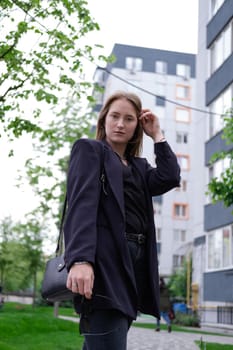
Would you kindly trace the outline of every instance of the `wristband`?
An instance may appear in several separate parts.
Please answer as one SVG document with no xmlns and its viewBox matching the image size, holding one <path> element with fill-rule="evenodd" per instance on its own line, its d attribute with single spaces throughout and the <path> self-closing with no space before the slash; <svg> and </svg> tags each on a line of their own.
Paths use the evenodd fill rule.
<svg viewBox="0 0 233 350">
<path fill-rule="evenodd" d="M 167 138 L 163 137 L 158 141 L 155 143 L 165 142 L 167 140 L 165 139 Z"/>
<path fill-rule="evenodd" d="M 81 261 L 79 262 L 74 262 L 73 266 L 74 265 L 80 265 L 85 264 L 89 264 L 89 262 L 85 261 Z"/>
</svg>

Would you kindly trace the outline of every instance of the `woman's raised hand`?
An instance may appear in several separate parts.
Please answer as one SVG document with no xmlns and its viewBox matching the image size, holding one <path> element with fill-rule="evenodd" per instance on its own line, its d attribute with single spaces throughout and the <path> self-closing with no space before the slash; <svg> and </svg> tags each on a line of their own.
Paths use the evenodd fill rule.
<svg viewBox="0 0 233 350">
<path fill-rule="evenodd" d="M 155 142 L 159 142 L 164 136 L 160 128 L 159 120 L 157 116 L 148 109 L 142 109 L 141 115 L 139 119 L 141 122 L 145 134 L 152 138 L 154 141 Z"/>
</svg>

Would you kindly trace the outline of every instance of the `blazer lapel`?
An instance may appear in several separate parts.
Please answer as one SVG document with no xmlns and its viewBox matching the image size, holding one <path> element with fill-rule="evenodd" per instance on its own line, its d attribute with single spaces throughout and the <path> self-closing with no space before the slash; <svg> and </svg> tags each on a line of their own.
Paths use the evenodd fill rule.
<svg viewBox="0 0 233 350">
<path fill-rule="evenodd" d="M 107 178 L 107 180 L 119 205 L 121 213 L 125 219 L 124 208 L 124 200 L 123 183 L 123 179 L 122 168 L 119 164 L 119 160 L 117 156 L 113 151 L 109 149 L 109 147 L 104 148 L 106 149 L 105 153 L 104 166 Z"/>
</svg>

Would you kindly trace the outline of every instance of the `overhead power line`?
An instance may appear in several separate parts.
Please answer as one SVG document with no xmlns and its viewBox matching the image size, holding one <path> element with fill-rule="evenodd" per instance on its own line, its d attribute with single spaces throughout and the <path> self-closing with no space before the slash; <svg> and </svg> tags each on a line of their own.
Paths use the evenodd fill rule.
<svg viewBox="0 0 233 350">
<path fill-rule="evenodd" d="M 101 67 L 97 65 L 97 64 L 86 57 L 84 56 L 86 60 L 93 64 L 98 68 L 105 71 L 110 75 L 139 90 L 150 95 L 158 98 L 172 104 L 185 108 L 189 109 L 206 114 L 222 116 L 222 114 L 217 113 L 204 110 L 196 107 L 188 106 L 173 100 L 167 98 L 163 96 L 160 96 L 148 90 L 138 86 L 119 76 L 110 71 L 106 68 Z M 12 0 L 13 3 L 24 12 L 31 17 L 31 19 L 38 23 L 39 25 L 45 29 L 48 34 L 48 28 L 41 23 L 33 16 L 28 12 L 30 11 L 26 11 L 14 0 Z M 57 23 L 57 27 L 59 26 L 61 22 Z M 51 33 L 49 36 L 49 41 L 51 37 Z"/>
<path fill-rule="evenodd" d="M 167 98 L 163 96 L 160 96 L 150 91 L 132 83 L 116 74 L 112 72 L 106 68 L 103 68 L 96 65 L 97 67 L 98 68 L 105 71 L 110 75 L 111 75 L 116 78 L 133 87 L 136 88 L 141 91 L 148 94 L 161 99 L 169 103 L 177 105 L 181 107 L 190 109 L 199 112 L 212 115 L 216 115 L 221 116 L 221 114 L 204 110 L 196 107 L 188 106 L 173 100 Z"/>
</svg>

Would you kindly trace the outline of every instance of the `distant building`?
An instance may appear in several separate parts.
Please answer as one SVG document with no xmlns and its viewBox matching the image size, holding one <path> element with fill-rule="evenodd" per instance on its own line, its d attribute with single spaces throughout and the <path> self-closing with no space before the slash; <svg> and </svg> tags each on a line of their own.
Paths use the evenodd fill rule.
<svg viewBox="0 0 233 350">
<path fill-rule="evenodd" d="M 233 148 L 233 145 L 226 145 L 222 137 L 223 122 L 221 116 L 228 109 L 233 106 L 233 0 L 215 0 L 203 1 L 199 0 L 199 39 L 197 61 L 197 104 L 200 108 L 210 112 L 197 119 L 197 134 L 198 152 L 201 152 L 200 159 L 196 158 L 196 165 L 200 166 L 204 162 L 206 169 L 204 178 L 199 180 L 202 188 L 204 180 L 204 193 L 206 192 L 208 183 L 212 177 L 218 177 L 223 170 L 230 166 L 227 160 L 220 160 L 210 165 L 211 156 L 216 152 Z M 233 218 L 232 214 L 233 208 L 226 209 L 222 203 L 212 204 L 206 195 L 204 202 L 204 235 L 199 234 L 198 230 L 194 232 L 193 251 L 193 287 L 199 292 L 198 302 L 201 309 L 202 323 L 233 324 Z M 204 151 L 202 155 L 202 147 L 204 143 Z"/>
<path fill-rule="evenodd" d="M 141 97 L 143 107 L 149 108 L 159 116 L 161 126 L 168 141 L 176 152 L 182 171 L 181 187 L 173 190 L 161 197 L 154 197 L 154 206 L 157 237 L 157 245 L 159 257 L 159 271 L 164 276 L 169 276 L 176 269 L 182 266 L 185 256 L 191 255 L 194 223 L 194 200 L 200 196 L 201 189 L 197 186 L 193 189 L 192 182 L 199 178 L 204 179 L 204 162 L 200 170 L 194 167 L 194 158 L 196 154 L 196 145 L 199 141 L 197 137 L 194 113 L 198 113 L 190 108 L 195 105 L 196 88 L 195 55 L 191 54 L 133 46 L 119 44 L 115 44 L 112 53 L 116 58 L 115 62 L 107 66 L 106 70 L 97 69 L 95 75 L 95 83 L 104 88 L 104 94 L 95 95 L 97 99 L 96 112 L 100 110 L 103 102 L 108 96 L 117 90 L 124 90 L 134 92 Z M 143 154 L 153 166 L 154 163 L 153 141 L 145 135 L 143 145 Z M 203 206 L 199 203 L 198 221 L 203 222 Z M 198 233 L 203 235 L 203 231 Z"/>
</svg>

